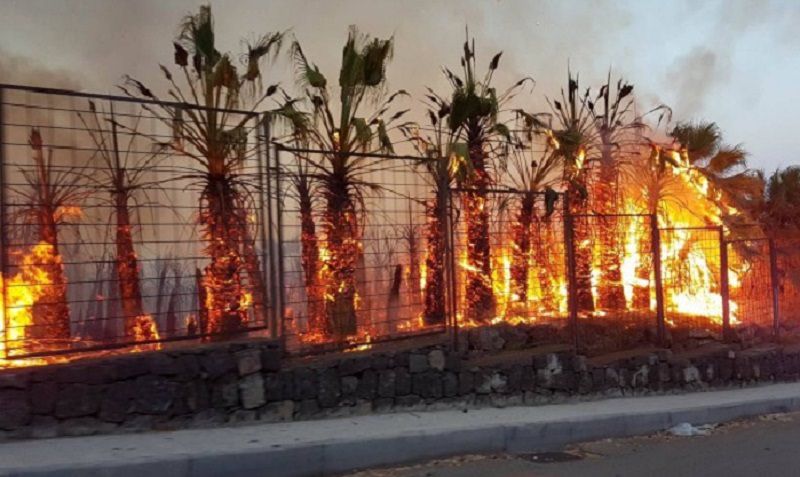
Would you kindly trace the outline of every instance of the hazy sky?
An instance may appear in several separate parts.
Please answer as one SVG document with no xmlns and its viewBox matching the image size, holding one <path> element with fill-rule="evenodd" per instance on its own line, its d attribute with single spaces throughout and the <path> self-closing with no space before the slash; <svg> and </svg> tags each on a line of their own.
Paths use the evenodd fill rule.
<svg viewBox="0 0 800 477">
<path fill-rule="evenodd" d="M 565 81 L 567 64 L 580 73 L 582 86 L 599 85 L 610 67 L 634 84 L 642 108 L 664 103 L 673 107 L 676 119 L 705 119 L 717 122 L 730 143 L 742 143 L 751 154 L 751 165 L 768 170 L 796 163 L 797 110 L 800 105 L 800 0 L 731 0 L 653 0 L 605 1 L 551 0 L 213 0 L 219 49 L 240 52 L 240 39 L 262 32 L 289 29 L 304 45 L 307 55 L 329 75 L 334 77 L 348 25 L 357 24 L 363 32 L 396 38 L 395 57 L 389 71 L 390 87 L 406 89 L 418 95 L 426 85 L 445 91 L 440 65 L 457 67 L 466 24 L 478 41 L 478 60 L 485 65 L 496 51 L 504 50 L 498 87 L 524 75 L 536 78 L 537 87 L 517 99 L 518 106 L 543 111 L 543 95 L 554 95 Z M 98 92 L 114 91 L 123 74 L 131 74 L 159 90 L 163 86 L 157 63 L 172 64 L 172 41 L 180 18 L 205 1 L 185 0 L 0 0 L 0 81 L 71 87 Z M 291 66 L 280 60 L 267 73 L 267 82 L 291 83 Z"/>
</svg>

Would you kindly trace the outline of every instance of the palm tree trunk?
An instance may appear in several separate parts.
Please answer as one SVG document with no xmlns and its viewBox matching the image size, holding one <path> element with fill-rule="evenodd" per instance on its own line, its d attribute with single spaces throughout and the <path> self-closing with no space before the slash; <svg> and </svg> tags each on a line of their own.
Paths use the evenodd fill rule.
<svg viewBox="0 0 800 477">
<path fill-rule="evenodd" d="M 326 281 L 326 335 L 335 337 L 338 342 L 357 333 L 356 298 L 356 268 L 361 253 L 355 204 L 345 181 L 334 175 L 328 187 L 325 230 L 327 239 L 328 259 L 325 265 L 329 275 Z"/>
<path fill-rule="evenodd" d="M 634 309 L 650 309 L 650 279 L 652 264 L 652 256 L 650 238 L 648 234 L 640 234 L 637 243 L 639 259 L 636 269 L 636 283 L 633 289 L 633 297 L 632 304 Z M 653 271 L 657 274 L 661 271 Z"/>
<path fill-rule="evenodd" d="M 511 273 L 513 301 L 519 302 L 525 304 L 528 300 L 529 265 L 531 257 L 531 228 L 533 221 L 535 198 L 535 194 L 531 193 L 525 193 L 516 220 L 512 226 L 512 234 L 513 238 L 511 262 Z"/>
<path fill-rule="evenodd" d="M 125 336 L 133 336 L 137 318 L 144 315 L 140 284 L 138 259 L 134 247 L 131 228 L 130 213 L 127 194 L 123 191 L 115 191 L 116 231 L 116 270 L 125 326 Z"/>
<path fill-rule="evenodd" d="M 356 240 L 357 245 L 356 249 L 357 257 L 355 268 L 355 288 L 357 292 L 356 297 L 356 308 L 359 313 L 362 326 L 366 325 L 371 331 L 375 328 L 377 323 L 381 321 L 380 316 L 375 316 L 381 314 L 379 310 L 374 309 L 373 304 L 373 298 L 376 294 L 374 289 L 370 290 L 370 286 L 375 284 L 368 281 L 367 274 L 366 254 L 364 252 L 360 240 Z M 360 289 L 361 293 L 357 293 Z"/>
<path fill-rule="evenodd" d="M 206 255 L 210 257 L 210 262 L 205 268 L 203 282 L 206 292 L 204 307 L 208 315 L 207 333 L 233 333 L 241 330 L 247 319 L 246 299 L 241 277 L 241 273 L 244 266 L 239 248 L 245 239 L 246 219 L 243 212 L 237 205 L 236 192 L 228 177 L 211 175 L 203 194 L 204 210 L 200 217 L 207 243 Z"/>
<path fill-rule="evenodd" d="M 553 247 L 556 242 L 556 235 L 554 230 L 555 224 L 549 217 L 542 220 L 537 221 L 537 232 L 534 243 L 534 259 L 538 272 L 538 277 L 540 292 L 540 307 L 547 311 L 558 311 L 558 305 L 556 299 L 558 288 L 558 283 L 556 278 L 555 271 L 559 269 L 553 259 L 562 254 L 556 253 Z"/>
<path fill-rule="evenodd" d="M 483 149 L 483 142 L 473 137 L 469 142 L 469 154 L 473 169 L 473 177 L 470 183 L 470 190 L 465 193 L 463 201 L 466 225 L 468 266 L 466 272 L 467 281 L 466 292 L 467 306 L 466 315 L 467 319 L 483 322 L 490 320 L 494 314 L 494 300 L 492 288 L 492 275 L 488 195 L 489 177 L 485 162 L 486 158 Z"/>
<path fill-rule="evenodd" d="M 415 228 L 412 223 L 409 228 L 407 239 L 409 259 L 409 271 L 408 275 L 409 285 L 409 290 L 408 299 L 409 309 L 418 304 L 421 295 L 420 282 L 421 274 L 419 256 L 419 247 Z"/>
<path fill-rule="evenodd" d="M 576 284 L 577 307 L 579 311 L 594 311 L 594 301 L 592 291 L 591 271 L 592 267 L 592 249 L 590 225 L 587 219 L 587 200 L 580 197 L 580 192 L 571 186 L 568 192 L 573 199 L 571 203 L 571 213 L 576 216 L 573 222 L 573 242 L 575 250 Z"/>
<path fill-rule="evenodd" d="M 39 218 L 39 233 L 41 243 L 35 248 L 36 263 L 46 274 L 48 280 L 43 286 L 43 293 L 33 308 L 34 322 L 34 329 L 32 335 L 39 338 L 54 339 L 69 339 L 71 335 L 70 326 L 70 314 L 67 295 L 67 287 L 62 258 L 59 252 L 59 244 L 55 217 L 56 211 L 45 205 L 40 211 Z"/>
<path fill-rule="evenodd" d="M 400 292 L 402 284 L 403 270 L 402 265 L 398 264 L 394 267 L 393 276 L 388 294 L 386 324 L 386 330 L 389 335 L 395 335 L 397 331 L 397 325 L 400 319 L 400 310 L 402 306 Z"/>
<path fill-rule="evenodd" d="M 181 288 L 181 275 L 176 273 L 175 282 L 168 303 L 166 315 L 166 326 L 165 326 L 167 337 L 172 337 L 176 335 L 177 327 L 177 310 L 178 298 Z"/>
<path fill-rule="evenodd" d="M 662 273 L 662 270 L 655 270 L 653 259 L 654 253 L 652 240 L 649 234 L 639 234 L 637 248 L 638 246 L 639 262 L 636 271 L 637 282 L 633 291 L 633 307 L 636 309 L 649 309 L 651 305 L 651 274 Z M 656 224 L 647 224 L 658 227 L 659 195 L 658 181 L 657 179 L 649 183 L 647 190 L 647 212 L 656 220 Z"/>
<path fill-rule="evenodd" d="M 301 224 L 301 263 L 303 270 L 307 304 L 308 328 L 314 333 L 325 333 L 325 317 L 323 289 L 319 283 L 320 265 L 319 243 L 317 235 L 310 192 L 307 187 L 298 185 L 300 218 Z"/>
<path fill-rule="evenodd" d="M 123 331 L 125 323 L 123 318 L 121 326 L 117 317 L 123 316 L 121 310 L 121 300 L 119 292 L 120 288 L 117 270 L 117 263 L 112 263 L 110 267 L 110 277 L 105 281 L 104 266 L 97 272 L 97 279 L 102 282 L 107 282 L 106 290 L 102 292 L 102 286 L 100 293 L 104 296 L 105 312 L 104 319 L 99 323 L 99 327 L 102 331 L 99 336 L 105 341 L 112 342 L 124 335 Z"/>
<path fill-rule="evenodd" d="M 208 302 L 208 291 L 204 283 L 203 272 L 198 268 L 195 273 L 195 279 L 198 303 L 198 313 L 196 325 L 193 327 L 191 323 L 187 323 L 187 335 L 192 336 L 198 333 L 202 335 L 206 334 L 208 331 L 208 308 L 206 305 Z"/>
<path fill-rule="evenodd" d="M 598 288 L 598 304 L 600 308 L 605 309 L 616 310 L 624 308 L 625 304 L 624 288 L 622 283 L 621 266 L 621 248 L 619 220 L 610 217 L 601 219 L 597 225 L 600 242 L 600 269 L 602 273 L 600 284 Z M 599 180 L 595 188 L 595 197 L 597 210 L 604 214 L 612 214 L 618 212 L 616 201 L 617 169 L 612 155 L 610 139 L 604 134 L 599 175 Z"/>
<path fill-rule="evenodd" d="M 427 248 L 424 299 L 424 324 L 427 326 L 444 324 L 445 318 L 445 233 L 443 220 L 445 206 L 439 192 L 436 197 L 429 203 L 427 210 L 427 221 L 426 228 Z"/>
<path fill-rule="evenodd" d="M 266 290 L 259 257 L 256 250 L 255 239 L 253 235 L 249 224 L 245 223 L 243 230 L 244 235 L 243 239 L 244 251 L 244 267 L 247 273 L 249 284 L 248 289 L 252 295 L 253 299 L 252 307 L 254 316 L 254 321 L 259 324 L 265 324 L 265 315 L 264 311 L 267 305 L 265 291 Z"/>
</svg>

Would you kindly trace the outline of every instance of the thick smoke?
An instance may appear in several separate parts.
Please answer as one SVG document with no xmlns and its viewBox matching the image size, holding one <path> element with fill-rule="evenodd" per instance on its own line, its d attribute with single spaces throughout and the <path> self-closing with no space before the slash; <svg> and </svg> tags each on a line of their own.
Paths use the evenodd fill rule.
<svg viewBox="0 0 800 477">
<path fill-rule="evenodd" d="M 759 135 L 731 114 L 742 109 L 769 116 L 767 90 L 774 89 L 775 78 L 760 73 L 756 50 L 770 55 L 763 60 L 774 64 L 784 78 L 798 60 L 788 56 L 798 40 L 793 25 L 800 23 L 800 5 L 794 2 L 745 0 L 706 2 L 575 1 L 515 0 L 418 0 L 398 1 L 242 0 L 235 2 L 211 0 L 217 19 L 218 44 L 222 50 L 241 52 L 240 39 L 268 31 L 285 30 L 302 42 L 307 53 L 334 82 L 342 43 L 349 25 L 356 24 L 364 32 L 383 37 L 396 36 L 395 58 L 389 70 L 390 88 L 406 88 L 418 99 L 426 86 L 445 92 L 448 85 L 439 68 L 444 65 L 457 69 L 466 24 L 477 39 L 479 62 L 485 66 L 496 51 L 505 50 L 496 84 L 501 87 L 524 75 L 537 80 L 536 90 L 517 99 L 515 106 L 533 110 L 547 109 L 542 97 L 557 95 L 566 80 L 567 67 L 581 74 L 581 85 L 597 87 L 604 82 L 608 69 L 632 82 L 644 109 L 663 102 L 674 106 L 677 120 L 701 117 L 718 122 L 741 142 L 759 141 Z M 181 16 L 196 10 L 201 0 L 134 0 L 12 1 L 5 5 L 0 20 L 0 42 L 7 51 L 33 58 L 51 68 L 76 72 L 85 91 L 113 92 L 124 74 L 135 76 L 162 93 L 167 89 L 157 64 L 172 64 L 171 43 Z M 293 89 L 293 71 L 286 56 L 267 68 L 267 80 Z M 33 83 L 51 82 L 44 74 Z M 784 105 L 790 97 L 771 102 Z M 774 142 L 762 146 L 774 151 Z"/>
<path fill-rule="evenodd" d="M 726 55 L 721 56 L 705 47 L 697 47 L 687 54 L 676 59 L 671 65 L 667 78 L 675 93 L 675 110 L 686 116 L 702 114 L 706 101 L 710 96 L 713 89 L 724 86 L 730 80 L 730 58 Z"/>
</svg>

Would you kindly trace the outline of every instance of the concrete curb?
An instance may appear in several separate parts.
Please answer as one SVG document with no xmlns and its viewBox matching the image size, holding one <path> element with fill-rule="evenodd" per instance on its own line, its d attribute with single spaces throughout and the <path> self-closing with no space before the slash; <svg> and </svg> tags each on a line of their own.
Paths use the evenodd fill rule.
<svg viewBox="0 0 800 477">
<path fill-rule="evenodd" d="M 458 426 L 404 430 L 393 435 L 355 438 L 345 436 L 301 443 L 214 453 L 203 452 L 129 458 L 117 460 L 110 457 L 101 462 L 66 464 L 23 469 L 3 468 L 8 462 L 0 462 L 0 477 L 54 477 L 147 476 L 202 477 L 212 476 L 305 477 L 336 474 L 369 467 L 390 465 L 466 453 L 531 452 L 554 450 L 570 443 L 605 438 L 633 436 L 662 430 L 682 422 L 697 424 L 721 422 L 759 415 L 800 410 L 800 394 L 713 405 L 689 405 L 646 411 L 619 412 L 550 419 L 538 417 L 511 423 L 505 422 L 470 427 Z M 765 387 L 763 395 L 770 395 L 769 387 Z"/>
</svg>

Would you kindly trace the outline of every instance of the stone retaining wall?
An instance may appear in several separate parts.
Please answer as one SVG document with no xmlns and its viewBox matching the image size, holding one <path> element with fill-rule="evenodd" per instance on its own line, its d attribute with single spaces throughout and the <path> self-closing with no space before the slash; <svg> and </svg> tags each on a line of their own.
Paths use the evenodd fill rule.
<svg viewBox="0 0 800 477">
<path fill-rule="evenodd" d="M 437 346 L 412 351 L 352 353 L 292 363 L 282 361 L 280 348 L 274 342 L 254 341 L 206 346 L 198 349 L 144 353 L 76 362 L 63 365 L 0 371 L 0 438 L 18 438 L 68 436 L 153 429 L 173 429 L 255 421 L 271 422 L 390 411 L 542 404 L 616 396 L 689 391 L 796 379 L 800 373 L 800 349 L 767 349 L 738 352 L 722 349 L 692 357 L 679 357 L 663 350 L 601 362 L 567 352 L 528 351 L 503 354 L 491 354 L 470 358 Z"/>
</svg>

